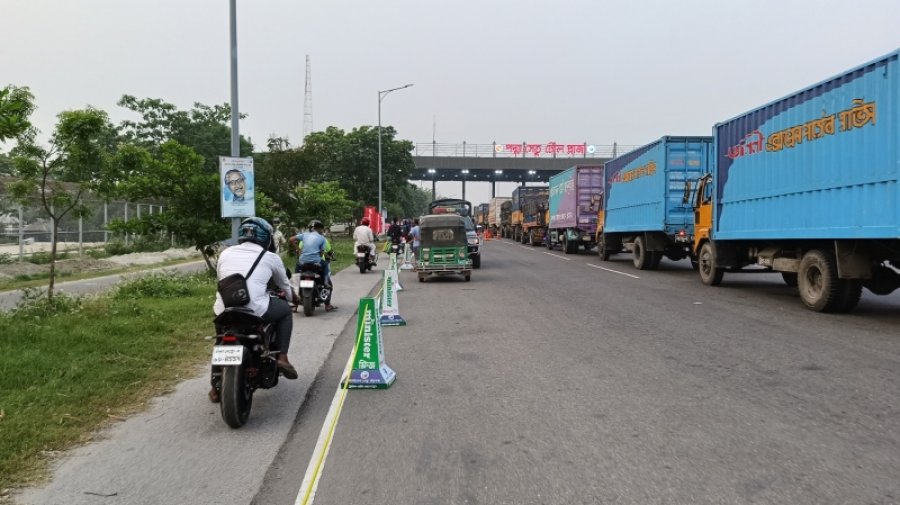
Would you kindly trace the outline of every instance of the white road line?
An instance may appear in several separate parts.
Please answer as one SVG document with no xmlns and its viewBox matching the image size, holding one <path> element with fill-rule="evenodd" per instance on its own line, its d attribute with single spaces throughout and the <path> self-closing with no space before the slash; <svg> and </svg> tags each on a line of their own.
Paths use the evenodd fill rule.
<svg viewBox="0 0 900 505">
<path fill-rule="evenodd" d="M 603 267 L 595 264 L 587 263 L 587 266 L 595 268 L 614 273 L 637 279 L 641 278 L 635 275 Z"/>
<path fill-rule="evenodd" d="M 567 258 L 567 257 L 552 253 L 548 252 L 543 253 L 560 259 L 562 259 L 567 261 L 571 261 L 571 258 Z"/>
<path fill-rule="evenodd" d="M 520 247 L 529 251 L 534 251 L 534 247 L 533 246 L 521 245 L 520 246 Z"/>
</svg>

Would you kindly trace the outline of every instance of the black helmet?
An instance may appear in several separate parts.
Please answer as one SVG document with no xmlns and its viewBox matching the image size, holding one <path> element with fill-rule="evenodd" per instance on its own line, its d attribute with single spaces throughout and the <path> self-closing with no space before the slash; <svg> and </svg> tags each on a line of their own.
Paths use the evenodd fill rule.
<svg viewBox="0 0 900 505">
<path fill-rule="evenodd" d="M 324 225 L 320 220 L 314 219 L 309 222 L 309 229 L 324 229 Z"/>
<path fill-rule="evenodd" d="M 238 242 L 241 243 L 248 241 L 255 243 L 265 248 L 269 248 L 273 241 L 273 228 L 266 220 L 258 217 L 252 217 L 244 220 L 241 224 L 238 237 Z"/>
</svg>

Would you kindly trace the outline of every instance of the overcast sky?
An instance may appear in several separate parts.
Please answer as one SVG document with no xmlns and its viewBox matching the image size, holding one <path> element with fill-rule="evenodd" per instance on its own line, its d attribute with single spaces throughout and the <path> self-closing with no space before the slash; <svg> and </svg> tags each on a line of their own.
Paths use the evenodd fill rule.
<svg viewBox="0 0 900 505">
<path fill-rule="evenodd" d="M 377 124 L 377 91 L 413 83 L 414 87 L 390 94 L 382 104 L 382 123 L 396 126 L 400 137 L 416 142 L 467 143 L 573 143 L 642 145 L 664 135 L 709 135 L 712 125 L 900 47 L 900 0 L 757 0 L 751 3 L 728 0 L 555 0 L 430 0 L 238 0 L 240 108 L 247 116 L 240 128 L 261 149 L 270 133 L 286 136 L 298 144 L 303 129 L 305 56 L 312 58 L 313 129 Z M 116 123 L 129 116 L 114 104 L 122 94 L 161 98 L 187 109 L 193 102 L 220 103 L 229 102 L 228 0 L 1 0 L 0 83 L 31 87 L 39 108 L 32 121 L 45 132 L 52 130 L 57 112 L 91 105 L 105 109 Z M 487 184 L 468 184 L 467 196 L 477 204 L 490 196 Z M 459 196 L 459 183 L 441 183 L 437 190 L 446 196 Z M 498 197 L 512 191 L 500 184 Z"/>
</svg>

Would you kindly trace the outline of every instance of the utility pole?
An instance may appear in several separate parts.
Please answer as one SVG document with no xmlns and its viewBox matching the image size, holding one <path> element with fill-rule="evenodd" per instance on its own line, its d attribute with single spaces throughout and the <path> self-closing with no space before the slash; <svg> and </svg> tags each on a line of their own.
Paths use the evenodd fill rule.
<svg viewBox="0 0 900 505">
<path fill-rule="evenodd" d="M 303 130 L 302 134 L 301 145 L 303 145 L 307 136 L 313 131 L 313 111 L 312 96 L 311 73 L 311 69 L 310 56 L 306 54 L 305 94 L 304 109 Z"/>
</svg>

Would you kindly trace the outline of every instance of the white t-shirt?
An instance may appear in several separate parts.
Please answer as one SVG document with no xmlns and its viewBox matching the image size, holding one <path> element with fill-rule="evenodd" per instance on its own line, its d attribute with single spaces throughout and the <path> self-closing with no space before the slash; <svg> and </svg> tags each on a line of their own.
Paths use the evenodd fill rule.
<svg viewBox="0 0 900 505">
<path fill-rule="evenodd" d="M 277 286 L 290 297 L 291 288 L 285 267 L 280 257 L 273 253 L 267 251 L 260 260 L 247 282 L 251 300 L 247 305 L 257 316 L 262 317 L 268 309 L 270 297 L 266 290 L 269 279 L 274 279 Z M 221 279 L 235 273 L 239 273 L 245 276 L 262 250 L 261 246 L 249 241 L 225 249 L 220 255 L 217 266 L 217 279 Z M 219 293 L 217 292 L 213 310 L 216 315 L 221 314 L 225 308 Z"/>
<path fill-rule="evenodd" d="M 356 245 L 372 245 L 375 240 L 374 234 L 370 227 L 363 225 L 359 225 L 354 231 L 354 238 Z"/>
</svg>

